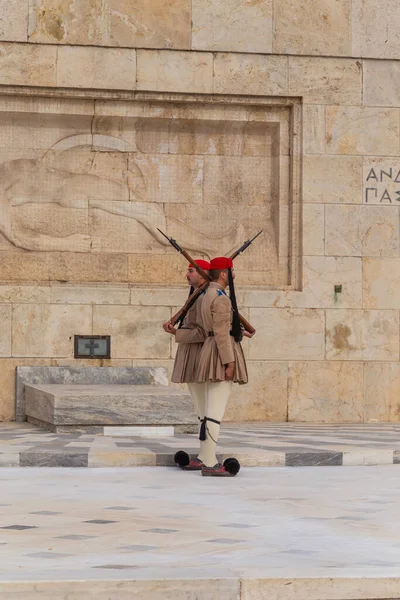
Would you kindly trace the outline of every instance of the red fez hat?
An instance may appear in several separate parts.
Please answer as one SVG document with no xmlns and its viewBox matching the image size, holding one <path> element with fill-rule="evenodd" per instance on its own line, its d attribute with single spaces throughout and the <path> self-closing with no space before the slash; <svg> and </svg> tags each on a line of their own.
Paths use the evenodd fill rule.
<svg viewBox="0 0 400 600">
<path fill-rule="evenodd" d="M 202 259 L 196 259 L 195 261 L 199 267 L 201 267 L 204 271 L 210 270 L 210 263 Z M 188 268 L 196 268 L 194 265 L 190 264 L 189 264 Z"/>
<path fill-rule="evenodd" d="M 231 258 L 225 257 L 215 257 L 217 258 L 213 258 L 210 262 L 210 270 L 218 270 L 231 269 L 233 266 L 233 262 Z"/>
</svg>

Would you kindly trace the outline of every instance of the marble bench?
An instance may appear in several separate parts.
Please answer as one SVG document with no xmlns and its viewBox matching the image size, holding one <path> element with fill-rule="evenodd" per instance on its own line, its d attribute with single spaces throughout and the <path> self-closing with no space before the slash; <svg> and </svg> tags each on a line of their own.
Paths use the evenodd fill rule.
<svg viewBox="0 0 400 600">
<path fill-rule="evenodd" d="M 194 413 L 193 404 L 188 392 L 164 385 L 72 384 L 25 384 L 25 413 L 28 421 L 54 432 L 80 431 L 110 433 L 111 427 L 132 426 L 170 426 L 174 428 L 173 433 L 194 431 L 197 426 L 197 418 Z"/>
</svg>

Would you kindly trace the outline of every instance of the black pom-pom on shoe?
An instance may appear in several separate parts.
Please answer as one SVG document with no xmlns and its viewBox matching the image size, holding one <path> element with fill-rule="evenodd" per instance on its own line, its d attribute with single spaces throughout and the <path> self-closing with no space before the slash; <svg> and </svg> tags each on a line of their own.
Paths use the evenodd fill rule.
<svg viewBox="0 0 400 600">
<path fill-rule="evenodd" d="M 239 461 L 235 458 L 231 457 L 233 458 L 227 458 L 224 462 L 223 464 L 226 470 L 227 471 L 233 476 L 235 476 L 240 470 L 240 465 Z"/>
<path fill-rule="evenodd" d="M 190 460 L 189 454 L 181 450 L 177 452 L 176 453 L 174 457 L 174 461 L 180 468 L 184 468 L 185 467 L 189 464 Z"/>
</svg>

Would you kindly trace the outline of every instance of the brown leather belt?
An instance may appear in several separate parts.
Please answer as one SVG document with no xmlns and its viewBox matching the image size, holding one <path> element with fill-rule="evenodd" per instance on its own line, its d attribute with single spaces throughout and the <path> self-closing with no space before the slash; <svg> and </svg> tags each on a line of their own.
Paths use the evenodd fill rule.
<svg viewBox="0 0 400 600">
<path fill-rule="evenodd" d="M 214 337 L 214 333 L 215 332 L 211 331 L 207 333 L 208 337 Z M 232 331 L 231 333 L 230 331 L 230 336 L 234 337 L 233 336 Z"/>
</svg>

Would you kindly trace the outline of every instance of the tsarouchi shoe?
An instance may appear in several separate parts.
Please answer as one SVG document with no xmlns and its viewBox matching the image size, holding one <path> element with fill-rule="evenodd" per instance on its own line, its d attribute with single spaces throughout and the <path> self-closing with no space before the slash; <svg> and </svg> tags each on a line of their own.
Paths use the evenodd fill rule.
<svg viewBox="0 0 400 600">
<path fill-rule="evenodd" d="M 176 453 L 174 457 L 174 461 L 181 469 L 191 471 L 198 471 L 202 469 L 203 463 L 199 458 L 191 459 L 188 453 L 181 450 Z"/>
<path fill-rule="evenodd" d="M 230 473 L 222 463 L 218 463 L 212 467 L 208 467 L 204 465 L 203 466 L 201 470 L 203 476 L 220 477 L 232 477 L 235 475 L 231 473 Z"/>
<path fill-rule="evenodd" d="M 194 471 L 200 471 L 202 468 L 204 466 L 202 461 L 198 459 L 191 459 L 189 463 L 181 468 L 183 468 L 183 470 Z"/>
</svg>

